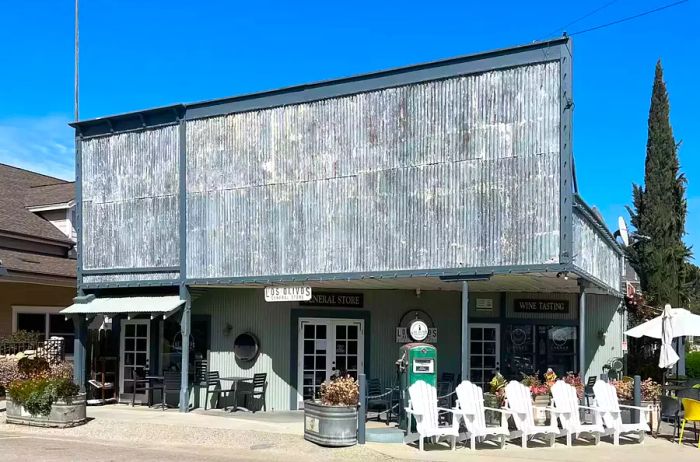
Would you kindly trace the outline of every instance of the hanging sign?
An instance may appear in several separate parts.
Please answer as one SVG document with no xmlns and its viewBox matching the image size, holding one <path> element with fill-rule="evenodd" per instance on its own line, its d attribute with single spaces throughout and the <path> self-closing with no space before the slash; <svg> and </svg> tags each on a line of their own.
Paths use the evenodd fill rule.
<svg viewBox="0 0 700 462">
<path fill-rule="evenodd" d="M 300 305 L 313 306 L 351 307 L 362 308 L 363 306 L 363 293 L 348 293 L 326 292 L 314 292 L 310 298 L 300 303 Z"/>
<path fill-rule="evenodd" d="M 265 287 L 264 291 L 265 301 L 268 302 L 302 301 L 306 301 L 311 299 L 312 295 L 311 287 L 305 286 L 273 286 L 271 287 Z"/>
<path fill-rule="evenodd" d="M 489 312 L 493 311 L 493 299 L 487 298 L 476 298 L 476 311 L 485 312 Z"/>
<path fill-rule="evenodd" d="M 564 314 L 569 312 L 569 304 L 567 300 L 543 300 L 521 299 L 516 299 L 514 303 L 514 311 L 520 313 L 555 313 Z"/>
</svg>

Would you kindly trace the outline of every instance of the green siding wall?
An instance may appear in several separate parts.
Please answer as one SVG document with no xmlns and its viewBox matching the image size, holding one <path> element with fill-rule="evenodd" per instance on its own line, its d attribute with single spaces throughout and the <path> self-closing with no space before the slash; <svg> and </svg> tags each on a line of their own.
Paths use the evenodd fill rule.
<svg viewBox="0 0 700 462">
<path fill-rule="evenodd" d="M 266 303 L 261 289 L 211 289 L 193 303 L 193 314 L 210 314 L 212 318 L 210 365 L 210 370 L 218 370 L 222 376 L 251 376 L 257 372 L 268 372 L 268 382 L 267 409 L 286 410 L 290 408 L 290 387 L 296 388 L 296 383 L 291 383 L 293 375 L 290 370 L 291 310 L 299 308 L 313 312 L 314 307 L 300 307 L 298 303 Z M 423 291 L 418 298 L 414 291 L 396 290 L 364 290 L 364 308 L 338 308 L 344 311 L 368 311 L 370 315 L 370 326 L 371 346 L 366 356 L 371 369 L 365 372 L 370 377 L 378 377 L 384 386 L 390 386 L 395 380 L 395 363 L 400 345 L 395 342 L 395 329 L 404 313 L 409 310 L 421 309 L 430 313 L 438 330 L 439 371 L 459 372 L 460 332 L 460 292 Z M 232 352 L 233 342 L 237 335 L 247 331 L 253 332 L 260 340 L 261 354 L 253 365 L 238 363 Z M 329 310 L 325 307 L 318 310 Z"/>
<path fill-rule="evenodd" d="M 586 378 L 592 375 L 599 376 L 603 371 L 603 366 L 608 363 L 610 359 L 624 357 L 621 347 L 625 329 L 623 312 L 618 310 L 621 303 L 621 299 L 608 295 L 586 294 L 586 354 L 585 358 L 587 366 L 585 374 Z M 599 331 L 606 333 L 604 341 L 600 339 Z"/>
<path fill-rule="evenodd" d="M 292 356 L 297 353 L 290 350 L 292 323 L 291 310 L 304 309 L 304 316 L 310 316 L 316 308 L 301 306 L 296 302 L 282 303 L 265 303 L 262 289 L 204 289 L 202 296 L 193 302 L 193 314 L 211 314 L 211 338 L 210 369 L 219 371 L 222 376 L 251 376 L 257 372 L 268 372 L 267 410 L 287 410 L 296 406 L 290 397 L 296 386 L 291 368 Z M 400 345 L 395 342 L 395 330 L 406 311 L 419 309 L 430 313 L 438 330 L 438 372 L 460 373 L 461 295 L 459 291 L 422 291 L 419 297 L 411 290 L 365 290 L 363 308 L 337 308 L 345 313 L 364 312 L 369 315 L 370 346 L 366 353 L 365 363 L 370 367 L 364 372 L 370 377 L 379 378 L 383 386 L 390 386 L 395 380 L 395 363 Z M 610 358 L 621 356 L 622 316 L 616 312 L 620 300 L 612 296 L 588 294 L 587 298 L 586 335 L 587 375 L 602 373 L 602 367 Z M 504 297 L 499 293 L 470 293 L 470 322 L 497 322 L 501 313 L 511 314 L 513 301 L 518 298 L 567 299 L 570 303 L 570 314 L 560 317 L 561 321 L 577 322 L 578 314 L 578 294 L 507 293 Z M 232 352 L 234 340 L 239 333 L 252 332 L 259 338 L 261 353 L 253 364 L 238 363 Z M 494 313 L 476 313 L 475 306 L 477 298 L 493 298 Z M 601 345 L 597 335 L 600 329 L 607 333 L 605 344 Z M 319 311 L 327 311 L 335 308 L 319 307 Z M 519 314 L 522 323 L 525 315 Z M 343 288 L 342 292 L 353 292 Z M 503 300 L 507 306 L 501 306 Z"/>
</svg>

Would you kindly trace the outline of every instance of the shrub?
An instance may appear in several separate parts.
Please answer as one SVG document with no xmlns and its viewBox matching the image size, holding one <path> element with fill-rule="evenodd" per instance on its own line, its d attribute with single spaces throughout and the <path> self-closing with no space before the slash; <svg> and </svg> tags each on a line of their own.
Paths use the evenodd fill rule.
<svg viewBox="0 0 700 462">
<path fill-rule="evenodd" d="M 644 401 L 657 401 L 661 393 L 661 385 L 649 377 L 641 382 L 641 399 Z M 634 380 L 624 380 L 615 380 L 611 381 L 615 388 L 617 393 L 618 399 L 623 400 L 632 400 L 634 397 Z"/>
<path fill-rule="evenodd" d="M 59 399 L 63 399 L 69 401 L 78 394 L 80 388 L 68 379 L 62 378 L 34 378 L 15 381 L 8 386 L 8 391 L 13 401 L 21 406 L 33 416 L 46 416 L 50 414 L 52 404 Z"/>
<path fill-rule="evenodd" d="M 333 380 L 325 382 L 321 385 L 319 392 L 321 403 L 325 405 L 336 406 L 354 406 L 358 404 L 359 400 L 359 387 L 356 381 L 350 376 L 340 377 Z"/>
<path fill-rule="evenodd" d="M 0 388 L 6 388 L 14 381 L 32 378 L 55 378 L 72 379 L 73 375 L 73 367 L 71 363 L 64 361 L 49 366 L 47 362 L 42 358 L 37 358 L 33 359 L 25 358 L 18 360 L 13 356 L 8 356 L 4 357 L 0 357 Z"/>
<path fill-rule="evenodd" d="M 22 378 L 19 372 L 17 364 L 18 361 L 13 357 L 0 357 L 0 388 L 6 388 L 12 381 L 18 380 Z"/>
<path fill-rule="evenodd" d="M 25 377 L 34 377 L 50 373 L 50 365 L 46 359 L 39 357 L 32 358 L 24 357 L 17 362 L 17 366 L 20 374 Z"/>
<path fill-rule="evenodd" d="M 0 345 L 5 344 L 30 344 L 38 342 L 42 337 L 41 333 L 19 330 L 7 336 L 0 339 Z"/>
<path fill-rule="evenodd" d="M 563 378 L 564 382 L 572 386 L 576 389 L 577 398 L 582 399 L 584 395 L 584 385 L 582 381 L 580 376 L 572 372 L 568 372 Z"/>
<path fill-rule="evenodd" d="M 615 387 L 617 394 L 619 400 L 629 400 L 633 399 L 633 382 L 626 380 L 612 380 L 610 383 Z"/>
<path fill-rule="evenodd" d="M 691 352 L 686 355 L 686 373 L 687 377 L 696 379 L 700 379 L 700 350 L 695 352 Z"/>
</svg>

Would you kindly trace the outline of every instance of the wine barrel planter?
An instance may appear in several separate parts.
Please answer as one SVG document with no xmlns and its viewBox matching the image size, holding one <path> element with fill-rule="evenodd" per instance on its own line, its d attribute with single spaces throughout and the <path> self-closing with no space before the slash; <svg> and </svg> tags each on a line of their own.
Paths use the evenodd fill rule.
<svg viewBox="0 0 700 462">
<path fill-rule="evenodd" d="M 87 420 L 86 415 L 86 395 L 83 393 L 70 400 L 58 400 L 52 404 L 49 416 L 32 416 L 20 405 L 13 402 L 10 395 L 7 395 L 6 408 L 6 422 L 12 424 L 57 428 L 65 428 L 72 427 L 84 424 Z"/>
<path fill-rule="evenodd" d="M 334 447 L 338 447 L 351 446 L 357 444 L 357 433 L 358 415 L 356 406 L 333 406 L 323 405 L 319 402 L 309 401 L 304 402 L 304 439 L 323 446 Z"/>
</svg>

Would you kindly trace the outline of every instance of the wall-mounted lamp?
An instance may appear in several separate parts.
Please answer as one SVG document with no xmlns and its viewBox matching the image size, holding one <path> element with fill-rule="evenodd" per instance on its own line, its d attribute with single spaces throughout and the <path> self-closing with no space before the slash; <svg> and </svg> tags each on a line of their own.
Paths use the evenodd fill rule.
<svg viewBox="0 0 700 462">
<path fill-rule="evenodd" d="M 416 288 L 415 291 L 416 297 L 419 298 L 420 298 L 421 294 L 421 290 L 420 288 Z"/>
<path fill-rule="evenodd" d="M 230 336 L 233 330 L 233 326 L 229 323 L 226 323 L 225 327 L 224 328 L 224 336 Z"/>
<path fill-rule="evenodd" d="M 568 272 L 564 271 L 560 272 L 559 271 L 556 275 L 557 278 L 564 278 L 562 279 L 567 280 L 569 279 L 568 274 Z"/>
<path fill-rule="evenodd" d="M 601 344 L 604 346 L 607 334 L 607 332 L 601 329 L 597 331 L 597 336 Z"/>
</svg>

